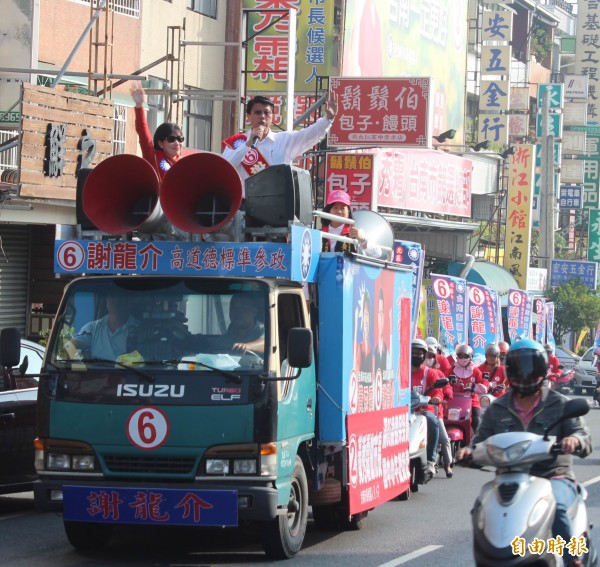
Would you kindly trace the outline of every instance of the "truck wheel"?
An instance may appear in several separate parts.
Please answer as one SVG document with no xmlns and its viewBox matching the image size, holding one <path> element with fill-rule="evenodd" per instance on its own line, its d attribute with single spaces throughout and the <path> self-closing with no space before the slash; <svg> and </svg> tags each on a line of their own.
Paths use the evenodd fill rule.
<svg viewBox="0 0 600 567">
<path fill-rule="evenodd" d="M 274 520 L 269 523 L 263 531 L 263 548 L 267 556 L 274 559 L 284 559 L 291 558 L 298 553 L 302 545 L 307 527 L 308 507 L 308 486 L 305 472 L 301 459 L 297 456 L 291 483 L 287 514 L 277 516 Z"/>
<path fill-rule="evenodd" d="M 64 526 L 67 537 L 72 546 L 79 550 L 90 551 L 98 550 L 107 545 L 111 537 L 113 529 L 112 525 L 103 523 L 81 522 L 65 521 Z"/>
<path fill-rule="evenodd" d="M 363 529 L 366 525 L 366 519 L 368 515 L 368 511 L 367 511 L 352 515 L 349 519 L 346 515 L 346 520 L 342 522 L 342 526 L 345 531 L 357 531 Z"/>
</svg>

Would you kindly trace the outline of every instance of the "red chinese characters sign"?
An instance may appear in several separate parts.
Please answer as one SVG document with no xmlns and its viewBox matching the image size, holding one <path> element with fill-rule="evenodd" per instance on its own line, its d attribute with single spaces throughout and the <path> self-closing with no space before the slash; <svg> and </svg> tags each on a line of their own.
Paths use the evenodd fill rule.
<svg viewBox="0 0 600 567">
<path fill-rule="evenodd" d="M 535 159 L 534 146 L 530 145 L 518 145 L 517 153 L 510 158 L 509 183 L 507 201 L 506 240 L 504 259 L 504 266 L 513 274 L 521 289 L 526 289 L 530 250 L 532 201 L 532 195 L 534 164 Z"/>
<path fill-rule="evenodd" d="M 349 460 L 348 465 L 350 513 L 355 514 L 375 507 L 397 496 L 408 489 L 410 483 L 408 433 L 409 424 L 407 407 L 398 407 L 379 411 L 348 415 L 347 422 Z"/>
<path fill-rule="evenodd" d="M 332 190 L 343 190 L 349 194 L 353 210 L 371 209 L 374 180 L 374 158 L 372 154 L 343 153 L 327 154 L 326 189 L 327 196 Z"/>
<path fill-rule="evenodd" d="M 438 151 L 429 151 L 405 149 L 383 149 L 378 152 L 379 165 L 378 170 L 377 206 L 470 217 L 471 210 L 472 161 Z"/>
<path fill-rule="evenodd" d="M 431 148 L 431 108 L 430 104 L 431 78 L 415 77 L 417 78 L 332 78 L 330 84 L 332 91 L 337 94 L 339 110 L 338 115 L 329 132 L 329 144 L 333 146 L 372 146 L 406 146 L 424 148 Z"/>
</svg>

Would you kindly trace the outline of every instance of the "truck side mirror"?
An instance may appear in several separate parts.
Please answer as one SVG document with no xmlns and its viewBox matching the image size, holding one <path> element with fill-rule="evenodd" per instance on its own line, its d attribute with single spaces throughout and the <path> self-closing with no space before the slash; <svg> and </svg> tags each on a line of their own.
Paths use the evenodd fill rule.
<svg viewBox="0 0 600 567">
<path fill-rule="evenodd" d="M 3 367 L 12 368 L 19 364 L 20 358 L 20 331 L 15 327 L 8 327 L 0 331 L 0 363 Z"/>
<path fill-rule="evenodd" d="M 312 342 L 313 344 L 312 330 L 300 327 L 294 327 L 289 330 L 287 340 L 287 357 L 289 366 L 295 368 L 308 368 L 312 363 Z"/>
</svg>

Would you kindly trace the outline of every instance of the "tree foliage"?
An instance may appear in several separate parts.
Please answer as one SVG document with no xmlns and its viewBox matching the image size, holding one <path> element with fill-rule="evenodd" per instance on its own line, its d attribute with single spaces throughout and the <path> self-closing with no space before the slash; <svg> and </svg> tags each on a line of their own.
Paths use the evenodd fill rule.
<svg viewBox="0 0 600 567">
<path fill-rule="evenodd" d="M 554 337 L 557 343 L 562 344 L 565 335 L 570 332 L 578 332 L 586 327 L 594 329 L 600 321 L 600 299 L 578 279 L 571 280 L 548 291 L 547 295 L 550 301 L 555 303 Z"/>
</svg>

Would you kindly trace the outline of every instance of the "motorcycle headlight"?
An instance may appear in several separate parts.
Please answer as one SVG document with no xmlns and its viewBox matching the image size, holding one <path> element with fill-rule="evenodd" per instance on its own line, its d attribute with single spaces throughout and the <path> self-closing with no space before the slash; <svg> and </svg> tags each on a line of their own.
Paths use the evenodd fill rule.
<svg viewBox="0 0 600 567">
<path fill-rule="evenodd" d="M 487 452 L 490 459 L 495 463 L 501 465 L 509 464 L 522 456 L 531 444 L 531 440 L 526 440 L 514 444 L 506 448 L 502 448 L 492 445 L 487 445 Z"/>
</svg>

